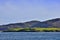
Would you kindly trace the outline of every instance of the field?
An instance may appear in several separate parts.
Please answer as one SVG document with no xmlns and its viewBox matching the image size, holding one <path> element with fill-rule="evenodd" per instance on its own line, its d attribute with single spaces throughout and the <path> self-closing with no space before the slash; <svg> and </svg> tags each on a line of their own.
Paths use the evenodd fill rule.
<svg viewBox="0 0 60 40">
<path fill-rule="evenodd" d="M 54 31 L 52 32 L 56 31 L 60 31 L 60 28 L 32 28 L 35 29 L 37 31 L 42 31 L 40 32 L 47 31 Z"/>
<path fill-rule="evenodd" d="M 28 28 L 11 28 L 6 31 L 10 32 L 60 32 L 60 28 L 30 28 L 26 27 Z"/>
</svg>

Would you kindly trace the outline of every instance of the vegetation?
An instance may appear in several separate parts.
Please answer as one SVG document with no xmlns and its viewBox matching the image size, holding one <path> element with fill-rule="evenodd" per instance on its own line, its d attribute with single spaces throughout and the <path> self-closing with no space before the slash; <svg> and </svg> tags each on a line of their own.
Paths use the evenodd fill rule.
<svg viewBox="0 0 60 40">
<path fill-rule="evenodd" d="M 10 32 L 60 32 L 60 28 L 30 28 L 26 27 L 28 28 L 11 28 L 6 31 L 4 31 L 2 32 L 7 32 L 7 31 Z"/>
<path fill-rule="evenodd" d="M 60 28 L 32 28 L 35 29 L 36 31 L 47 32 L 53 32 L 60 31 Z"/>
</svg>

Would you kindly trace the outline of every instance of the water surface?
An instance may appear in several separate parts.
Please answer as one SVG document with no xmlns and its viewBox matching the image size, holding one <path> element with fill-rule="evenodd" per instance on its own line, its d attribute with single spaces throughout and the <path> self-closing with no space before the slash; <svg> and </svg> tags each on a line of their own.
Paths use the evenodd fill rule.
<svg viewBox="0 0 60 40">
<path fill-rule="evenodd" d="M 60 40 L 60 32 L 0 32 L 0 40 Z"/>
</svg>

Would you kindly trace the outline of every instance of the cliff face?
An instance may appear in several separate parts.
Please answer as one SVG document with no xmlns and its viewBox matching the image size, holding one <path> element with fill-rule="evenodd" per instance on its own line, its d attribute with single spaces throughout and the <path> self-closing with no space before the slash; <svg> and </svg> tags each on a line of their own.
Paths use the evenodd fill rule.
<svg viewBox="0 0 60 40">
<path fill-rule="evenodd" d="M 5 30 L 9 28 L 14 28 L 18 27 L 23 28 L 29 27 L 30 28 L 39 27 L 43 28 L 47 28 L 51 27 L 49 28 L 53 27 L 60 28 L 60 18 L 55 18 L 57 19 L 53 19 L 41 22 L 39 21 L 34 21 L 36 20 L 27 22 L 21 23 L 16 23 L 4 25 L 0 25 L 0 30 L 4 30 L 3 29 Z"/>
</svg>

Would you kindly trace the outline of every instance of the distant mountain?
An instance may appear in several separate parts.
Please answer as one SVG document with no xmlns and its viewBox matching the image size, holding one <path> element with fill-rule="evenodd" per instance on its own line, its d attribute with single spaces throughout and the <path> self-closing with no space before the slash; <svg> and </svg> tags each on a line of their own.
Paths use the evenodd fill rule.
<svg viewBox="0 0 60 40">
<path fill-rule="evenodd" d="M 51 26 L 53 26 L 44 22 L 39 22 L 41 23 L 38 23 L 32 26 L 33 27 L 37 27 L 46 28 Z"/>
<path fill-rule="evenodd" d="M 36 20 L 32 21 L 21 23 L 13 23 L 5 25 L 0 25 L 0 29 L 3 30 L 4 29 L 5 30 L 11 28 L 18 28 L 16 27 L 24 28 L 28 28 L 26 27 L 34 28 L 32 26 L 40 22 L 41 21 L 34 21 Z"/>
<path fill-rule="evenodd" d="M 33 27 L 38 27 L 45 28 L 52 27 L 56 27 L 56 28 L 60 27 L 59 23 L 60 25 L 60 18 L 56 18 L 56 19 L 47 20 L 42 22 L 38 21 L 31 21 L 27 23 L 29 24 L 30 22 L 31 26 L 30 25 L 31 29 Z"/>
<path fill-rule="evenodd" d="M 24 24 L 28 27 L 33 28 L 32 26 L 37 24 L 38 23 L 42 23 L 39 21 L 34 20 L 34 21 L 25 22 Z"/>
<path fill-rule="evenodd" d="M 49 23 L 50 24 L 55 22 L 60 21 L 60 18 L 55 18 L 57 19 L 53 19 L 44 21 L 42 22 Z"/>
<path fill-rule="evenodd" d="M 57 19 L 53 19 L 45 21 L 43 22 L 51 25 L 50 27 L 60 27 L 60 18 L 55 18 Z"/>
<path fill-rule="evenodd" d="M 56 18 L 56 19 L 47 20 L 42 22 L 38 21 L 35 20 L 22 23 L 15 23 L 4 25 L 0 25 L 0 30 L 4 30 L 3 29 L 5 30 L 9 28 L 14 28 L 18 27 L 23 28 L 29 27 L 30 28 L 39 27 L 44 28 L 53 27 L 60 28 L 60 18 Z"/>
</svg>

